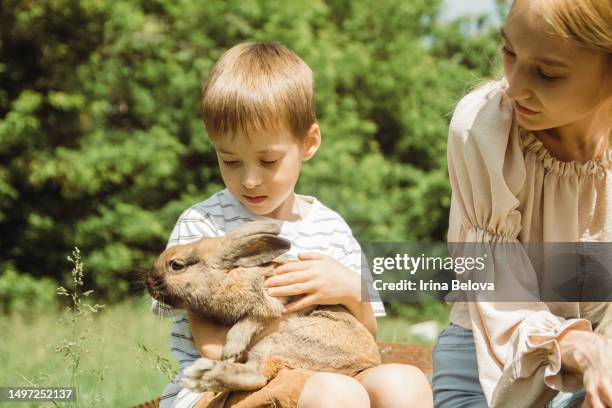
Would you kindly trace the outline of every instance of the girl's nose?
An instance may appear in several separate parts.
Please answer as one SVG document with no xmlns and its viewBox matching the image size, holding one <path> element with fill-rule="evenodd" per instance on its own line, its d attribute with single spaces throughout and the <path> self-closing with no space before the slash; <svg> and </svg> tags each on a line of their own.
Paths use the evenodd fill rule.
<svg viewBox="0 0 612 408">
<path fill-rule="evenodd" d="M 516 65 L 511 72 L 506 72 L 506 78 L 508 82 L 508 86 L 506 90 L 506 94 L 510 99 L 514 101 L 518 100 L 519 101 L 528 99 L 532 96 L 532 92 L 530 86 L 527 75 L 529 74 L 522 69 Z"/>
</svg>

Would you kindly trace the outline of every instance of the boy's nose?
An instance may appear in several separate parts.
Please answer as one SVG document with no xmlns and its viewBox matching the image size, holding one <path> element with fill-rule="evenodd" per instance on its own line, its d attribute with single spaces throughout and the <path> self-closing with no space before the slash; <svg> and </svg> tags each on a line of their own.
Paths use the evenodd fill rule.
<svg viewBox="0 0 612 408">
<path fill-rule="evenodd" d="M 252 172 L 245 172 L 245 173 L 242 178 L 242 184 L 245 188 L 250 189 L 251 189 L 260 185 L 261 183 L 261 178 L 256 174 Z"/>
<path fill-rule="evenodd" d="M 242 183 L 245 188 L 250 189 L 257 187 L 260 184 L 252 180 L 246 180 Z"/>
</svg>

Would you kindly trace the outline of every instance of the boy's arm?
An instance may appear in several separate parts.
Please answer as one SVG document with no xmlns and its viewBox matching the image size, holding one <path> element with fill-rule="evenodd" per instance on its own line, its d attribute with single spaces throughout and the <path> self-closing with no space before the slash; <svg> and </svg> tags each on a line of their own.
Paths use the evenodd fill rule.
<svg viewBox="0 0 612 408">
<path fill-rule="evenodd" d="M 221 359 L 221 352 L 225 339 L 226 334 L 229 328 L 200 317 L 188 311 L 181 311 L 187 315 L 189 323 L 189 328 L 194 345 L 197 351 L 201 356 L 217 360 Z M 192 207 L 182 213 L 175 225 L 171 233 L 168 241 L 167 248 L 177 245 L 186 244 L 205 236 L 212 237 L 219 235 L 217 226 L 212 223 L 211 217 L 196 210 Z"/>
<path fill-rule="evenodd" d="M 192 336 L 197 350 L 202 357 L 204 357 L 215 360 L 220 360 L 227 333 L 231 327 L 217 324 L 216 323 L 189 312 L 188 315 Z"/>
<path fill-rule="evenodd" d="M 377 331 L 377 321 L 371 303 L 366 299 L 362 299 L 362 287 L 360 274 L 355 273 L 356 269 L 360 269 L 360 263 L 355 260 L 361 258 L 361 249 L 356 242 L 347 248 L 347 256 L 338 260 L 338 266 L 345 268 L 347 273 L 345 274 L 343 280 L 345 287 L 344 295 L 341 299 L 340 304 L 347 308 L 348 311 L 368 329 L 373 336 L 376 337 Z M 330 265 L 329 269 L 333 271 L 333 266 Z"/>
<path fill-rule="evenodd" d="M 215 360 L 221 360 L 223 347 L 226 341 L 227 334 L 231 327 L 218 324 L 209 320 L 189 312 L 188 315 L 192 337 L 197 350 L 201 356 Z M 252 338 L 248 349 L 264 337 L 278 330 L 281 322 L 281 321 L 287 317 L 283 317 L 272 322 L 262 331 Z"/>
<path fill-rule="evenodd" d="M 361 301 L 360 296 L 356 299 L 352 300 L 348 300 L 344 305 L 354 317 L 361 322 L 370 332 L 376 338 L 377 330 L 377 322 L 370 302 L 365 301 Z"/>
<path fill-rule="evenodd" d="M 345 302 L 344 306 L 376 337 L 377 329 L 377 325 L 376 316 L 385 316 L 383 303 L 375 300 L 379 298 L 377 293 L 370 293 L 364 298 L 363 287 L 371 288 L 371 284 L 364 285 L 362 281 L 371 282 L 372 278 L 368 266 L 366 258 L 364 255 L 361 247 L 355 238 L 349 233 L 350 237 L 344 248 L 345 252 L 344 256 L 339 259 L 340 263 L 359 276 L 356 287 L 352 288 L 353 297 L 349 297 Z M 376 305 L 376 310 L 372 307 Z"/>
<path fill-rule="evenodd" d="M 353 269 L 330 256 L 313 253 L 302 253 L 298 255 L 299 261 L 287 263 L 276 268 L 274 276 L 267 279 L 265 285 L 270 296 L 292 296 L 303 295 L 285 307 L 284 313 L 292 313 L 317 304 L 334 305 L 344 305 L 375 337 L 377 328 L 375 316 L 370 302 L 361 300 L 361 277 Z"/>
</svg>

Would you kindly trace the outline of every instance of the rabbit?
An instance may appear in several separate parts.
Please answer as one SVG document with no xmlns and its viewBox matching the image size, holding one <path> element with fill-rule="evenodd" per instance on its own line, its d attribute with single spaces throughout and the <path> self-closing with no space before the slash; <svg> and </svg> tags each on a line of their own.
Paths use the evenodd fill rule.
<svg viewBox="0 0 612 408">
<path fill-rule="evenodd" d="M 193 243 L 169 248 L 160 255 L 145 278 L 147 289 L 153 298 L 177 308 L 182 308 L 223 325 L 231 326 L 226 338 L 220 361 L 203 358 L 198 359 L 184 371 L 182 385 L 197 392 L 250 391 L 262 388 L 284 367 L 333 372 L 354 375 L 365 369 L 381 364 L 380 352 L 372 335 L 344 306 L 319 306 L 288 316 L 280 322 L 278 330 L 262 338 L 246 354 L 245 351 L 253 338 L 264 330 L 268 324 L 282 316 L 283 307 L 290 299 L 269 296 L 263 286 L 264 280 L 274 274 L 274 268 L 282 262 L 278 257 L 289 250 L 291 243 L 279 236 L 280 230 L 277 224 L 254 221 L 222 237 L 205 237 Z"/>
</svg>

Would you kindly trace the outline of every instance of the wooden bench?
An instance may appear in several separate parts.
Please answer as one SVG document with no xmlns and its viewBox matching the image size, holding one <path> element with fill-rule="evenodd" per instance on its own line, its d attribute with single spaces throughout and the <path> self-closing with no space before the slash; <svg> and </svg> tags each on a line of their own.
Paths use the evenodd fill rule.
<svg viewBox="0 0 612 408">
<path fill-rule="evenodd" d="M 382 358 L 383 363 L 397 363 L 413 365 L 421 369 L 426 375 L 430 375 L 433 369 L 432 358 L 433 347 L 428 345 L 403 344 L 379 342 L 378 343 Z M 159 404 L 159 398 L 136 406 L 133 408 L 158 408 Z"/>
</svg>

